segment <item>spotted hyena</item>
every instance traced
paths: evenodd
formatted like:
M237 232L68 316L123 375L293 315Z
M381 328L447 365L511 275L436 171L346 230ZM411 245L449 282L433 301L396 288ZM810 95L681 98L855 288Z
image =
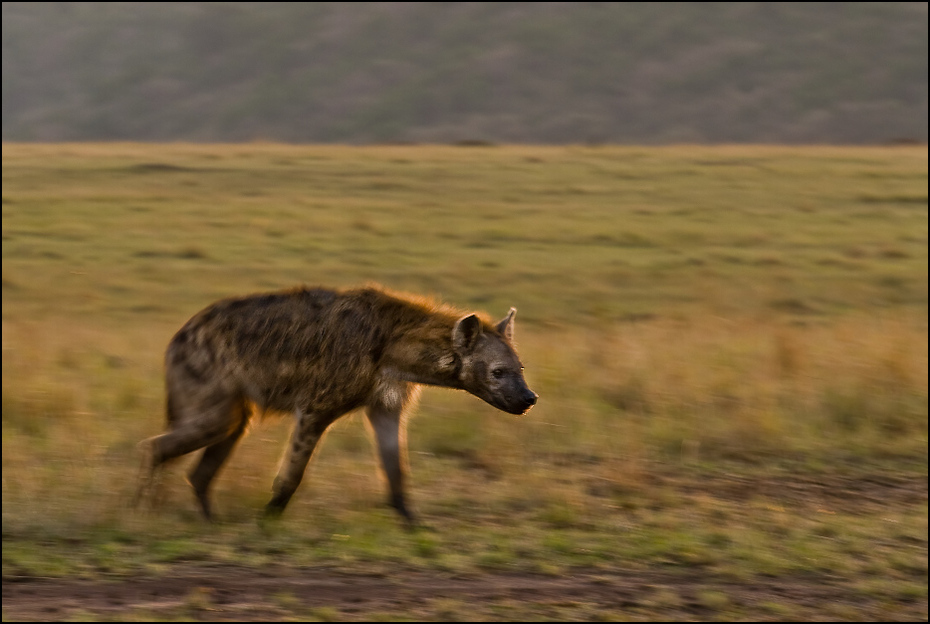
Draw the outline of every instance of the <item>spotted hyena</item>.
M515 307L496 325L476 314L467 314L419 298L394 294L375 287L343 291L304 288L219 301L193 316L172 339L166 352L167 433L146 440L148 459L139 493L141 497L157 468L166 461L205 448L189 479L205 517L211 518L209 485L246 429L252 411L292 412L297 417L288 453L273 484L273 494L265 515L280 515L298 486L312 453L325 430L339 417L363 407L374 432L381 460L390 488L390 504L408 521L414 520L404 496L406 454L405 413L414 403L421 383L465 390L506 413L524 414L536 403L537 395L527 387L513 341Z

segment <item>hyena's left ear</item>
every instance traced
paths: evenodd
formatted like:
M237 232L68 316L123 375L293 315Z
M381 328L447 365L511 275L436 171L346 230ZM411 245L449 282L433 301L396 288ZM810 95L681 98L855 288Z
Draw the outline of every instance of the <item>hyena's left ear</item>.
M478 337L481 333L481 323L479 319L476 315L472 314L460 318L456 323L453 329L452 344L455 351L460 354L467 354L473 348Z
M509 341L513 341L514 325L514 318L517 310L512 306L507 316L497 324L497 331L499 332Z

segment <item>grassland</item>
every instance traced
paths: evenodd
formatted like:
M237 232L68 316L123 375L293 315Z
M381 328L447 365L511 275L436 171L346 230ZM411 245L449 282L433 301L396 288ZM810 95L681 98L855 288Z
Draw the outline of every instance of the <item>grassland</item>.
M926 147L866 148L804 147L325 147L266 145L7 144L3 146L2 410L4 619L293 617L324 619L927 619L928 228ZM331 430L283 520L269 527L256 523L288 433L287 423L271 419L255 425L217 482L217 525L200 522L180 467L165 479L165 499L153 509L131 512L126 505L139 465L136 443L163 428L162 353L174 330L216 298L307 283L348 286L372 281L500 315L518 306L517 342L539 404L525 419L509 417L462 393L427 389L410 427L411 499L431 530L405 533L387 507L362 418L350 415ZM139 583L164 584L169 602L129 597ZM325 582L349 578L358 595Z

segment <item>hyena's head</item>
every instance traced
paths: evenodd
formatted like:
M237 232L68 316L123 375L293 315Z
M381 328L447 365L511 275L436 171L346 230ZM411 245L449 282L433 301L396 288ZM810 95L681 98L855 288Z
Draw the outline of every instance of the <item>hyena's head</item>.
M536 402L538 397L527 385L523 375L523 367L512 345L515 308L511 308L507 317L498 323L493 331L486 330L476 315L465 316L456 322L453 332L453 348L461 363L459 379L462 388L497 408L512 414L525 414Z

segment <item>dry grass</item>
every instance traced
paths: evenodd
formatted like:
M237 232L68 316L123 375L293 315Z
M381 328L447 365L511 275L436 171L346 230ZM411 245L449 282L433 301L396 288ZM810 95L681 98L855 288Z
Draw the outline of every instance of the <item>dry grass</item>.
M86 575L156 572L190 561L260 564L404 565L449 570L515 570L556 574L574 566L682 566L751 580L755 575L840 574L852 584L875 574L895 578L926 604L927 298L927 149L731 147L710 148L448 147L143 146L119 145L5 145L3 177L3 490L4 574ZM136 443L163 427L161 354L171 335L191 314L218 297L303 283L349 285L372 280L502 315L510 304L519 307L517 341L539 404L526 418L514 419L462 394L428 389L410 427L413 501L436 532L404 535L387 508L362 420L353 415L330 431L285 519L269 533L255 524L288 434L284 421L257 423L217 482L220 526L202 526L178 470L165 481L165 502L152 513L126 512L138 465ZM857 489L872 478L895 483L882 507ZM738 615L708 588L708 613ZM854 590L894 601L891 589L865 585ZM905 495L923 480L923 498ZM459 611L452 602L436 606L440 613Z

